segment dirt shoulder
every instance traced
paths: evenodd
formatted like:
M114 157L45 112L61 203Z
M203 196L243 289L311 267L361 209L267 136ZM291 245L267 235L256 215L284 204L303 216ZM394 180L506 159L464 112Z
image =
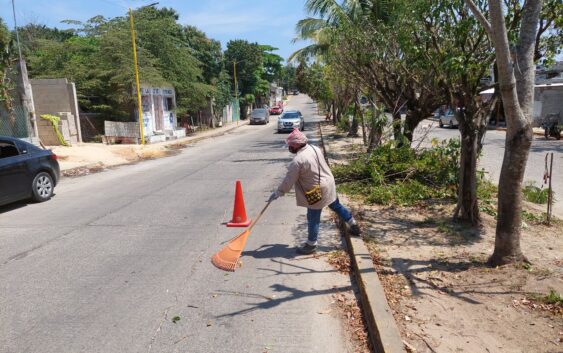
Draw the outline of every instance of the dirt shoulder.
M486 262L493 249L496 223L494 218L483 213L483 226L479 229L469 229L450 222L454 204L450 202L423 202L412 208L366 205L359 198L346 201L353 205L364 230L364 239L367 244L390 305L408 350L412 352L546 352L563 352L563 307L560 301L549 302L548 293L563 294L563 223L549 227L530 221L523 230L522 249L532 264L524 267L507 266L496 268L487 267ZM332 163L344 163L360 149L361 140L339 136L332 126L323 126L326 147Z
M78 176L92 173L116 166L133 163L145 160L160 158L176 154L183 148L190 144L194 143L203 139L219 136L239 127L247 125L247 120L238 124L232 124L219 128L199 132L182 139L166 141L167 142L143 145L129 145L123 144L107 145L100 143L84 143L76 144L70 147L60 146L54 146L50 147L59 158L58 159L62 174L65 176Z

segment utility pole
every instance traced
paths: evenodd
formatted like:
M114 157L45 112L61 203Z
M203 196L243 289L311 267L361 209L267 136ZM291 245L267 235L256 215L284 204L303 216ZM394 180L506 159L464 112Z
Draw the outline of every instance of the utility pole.
M238 112L237 115L236 123L238 127L238 125L240 118L240 107L238 95L238 85L236 71L236 66L237 62L235 61L233 61L234 80L235 92L235 98Z
M139 76L138 68L137 55L135 36L134 22L133 17L132 10L133 9L129 8L130 23L132 42L133 55L134 63L134 68L136 84L137 102L139 115L139 119L141 140L141 145L145 144L144 128L144 124L143 117L141 96Z
M14 22L14 29L15 29L17 45L18 49L20 63L22 60L22 54L20 44L19 34L17 26L16 14L15 9L15 0L12 0L12 6Z

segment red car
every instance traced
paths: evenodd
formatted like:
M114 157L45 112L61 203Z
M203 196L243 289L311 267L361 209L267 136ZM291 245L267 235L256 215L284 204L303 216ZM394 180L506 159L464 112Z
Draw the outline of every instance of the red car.
M282 108L278 106L274 106L269 109L269 113L272 115L277 115L282 114L283 110Z

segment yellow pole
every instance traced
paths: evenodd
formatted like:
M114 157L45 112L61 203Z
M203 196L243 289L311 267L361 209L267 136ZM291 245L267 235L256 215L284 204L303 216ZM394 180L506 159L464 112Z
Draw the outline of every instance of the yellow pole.
M142 111L141 93L140 88L138 67L136 46L134 24L132 10L133 9L129 8L130 22L132 41L133 54L136 85L137 99L139 115L139 119L141 139L141 144L144 145L145 143L144 129L144 125Z
M233 61L234 75L235 91L235 95L237 103L237 107L239 111L237 115L236 123L238 127L238 123L240 119L240 104L238 98L238 85L236 75L236 61Z

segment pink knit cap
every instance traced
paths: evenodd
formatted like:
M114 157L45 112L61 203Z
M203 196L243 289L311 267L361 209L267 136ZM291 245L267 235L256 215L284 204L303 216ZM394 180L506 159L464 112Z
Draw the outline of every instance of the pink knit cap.
M292 147L297 148L307 144L308 140L307 138L299 129L295 128L289 135L286 141L289 147Z

